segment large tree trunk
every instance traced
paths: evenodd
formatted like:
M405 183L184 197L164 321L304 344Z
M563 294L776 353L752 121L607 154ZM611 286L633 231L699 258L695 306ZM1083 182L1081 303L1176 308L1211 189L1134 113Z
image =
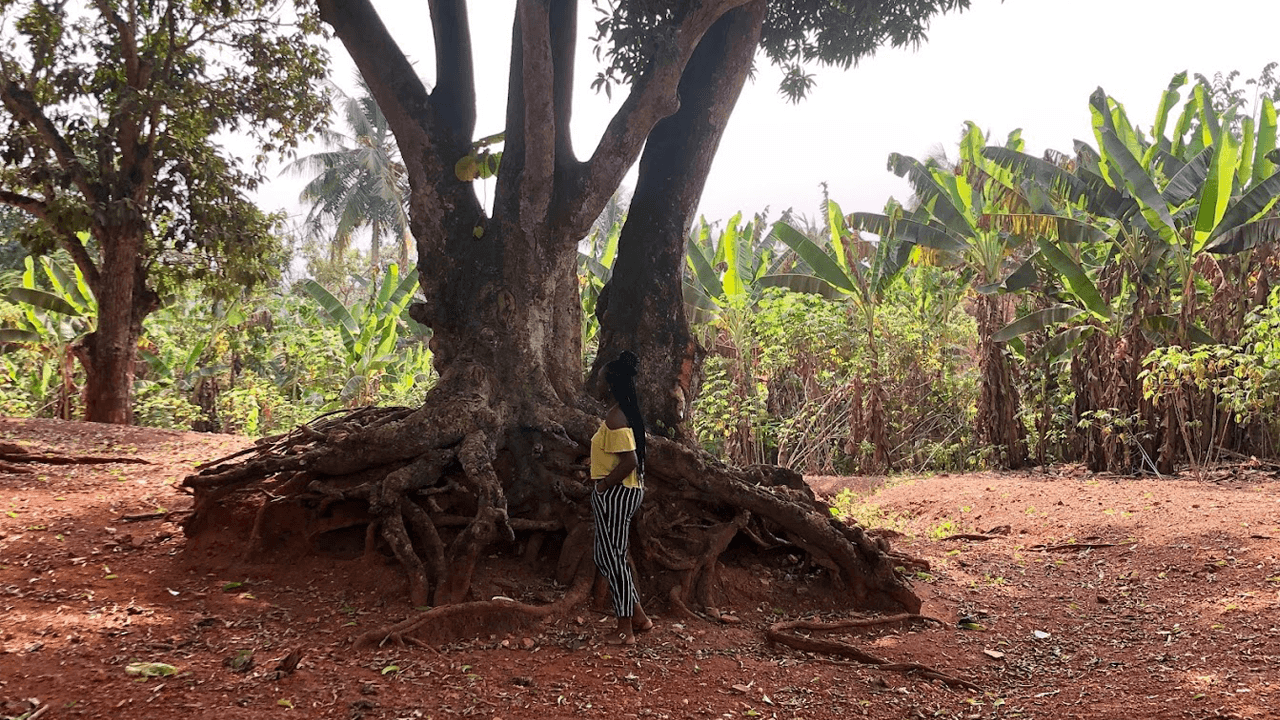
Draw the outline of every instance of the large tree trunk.
M692 57L680 83L680 111L656 124L640 162L638 182L619 241L619 250L611 280L602 291L595 311L600 321L599 348L587 386L596 388L604 364L628 348L644 360L638 383L646 418L655 433L679 438L696 392L704 352L690 331L684 308L682 286L688 232L723 132L749 72L766 10L764 0L756 0L725 15L708 31Z
M87 421L119 424L132 424L132 397L136 353L144 319L159 306L159 297L145 284L145 271L139 264L143 233L140 221L126 227L109 229L103 236L100 274L91 288L98 303L97 327L81 341L75 352L86 372L85 417Z

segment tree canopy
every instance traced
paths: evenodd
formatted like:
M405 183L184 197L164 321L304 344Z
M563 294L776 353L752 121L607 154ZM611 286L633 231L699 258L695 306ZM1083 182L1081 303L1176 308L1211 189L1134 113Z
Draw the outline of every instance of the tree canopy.
M919 44L925 40L928 21L934 14L968 7L969 0L913 0L909 2L814 0L786 0L769 2L760 32L759 49L767 61L785 71L779 91L792 101L800 101L815 84L806 68L815 64L847 69L886 44L896 47ZM602 17L596 21L598 54L605 62L594 83L603 88L615 83L630 84L642 76L655 57L671 48L672 32L695 4L646 0L605 4L592 0Z

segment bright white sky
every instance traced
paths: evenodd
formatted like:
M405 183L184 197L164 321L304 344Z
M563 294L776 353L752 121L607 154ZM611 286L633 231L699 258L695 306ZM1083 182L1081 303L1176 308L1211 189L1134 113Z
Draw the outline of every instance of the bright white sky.
M824 181L845 212L880 210L891 194L903 199L910 194L904 182L885 169L891 151L922 158L940 143L952 156L964 122L971 119L999 140L1018 127L1033 154L1048 148L1070 150L1075 137L1093 142L1087 104L1090 93L1100 86L1127 106L1131 120L1149 128L1161 93L1173 75L1184 70L1207 75L1239 69L1243 79L1255 77L1266 63L1280 59L1280 1L1266 0L973 0L970 11L934 18L927 43L917 50L887 48L848 71L816 69L818 83L808 100L791 106L777 92L777 74L762 61L758 78L744 89L712 167L699 211L710 221L724 220L740 210L748 215L769 206L771 219L788 207L815 218ZM470 3L480 101L477 137L502 130L514 0L480 0ZM583 6L573 128L578 156L587 157L622 98L616 91L612 101L588 88L596 72L590 37L595 11ZM387 25L428 81L433 80L434 66L426 2L404 0L374 0ZM265 208L303 212L295 201L304 181L288 176L270 183L258 196ZM355 69L339 42L332 42L336 81L350 90Z

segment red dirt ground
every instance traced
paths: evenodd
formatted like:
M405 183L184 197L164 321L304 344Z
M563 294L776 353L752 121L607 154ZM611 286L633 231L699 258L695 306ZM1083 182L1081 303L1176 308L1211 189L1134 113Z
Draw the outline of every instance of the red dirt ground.
M395 573L352 578L347 562L239 565L225 543L203 542L189 548L172 517L127 521L128 516L183 510L190 500L174 488L194 465L248 445L245 438L40 420L0 419L0 440L36 451L146 460L148 464L22 465L29 473L0 470L0 718L180 718L198 720L274 717L372 719L681 718L1280 718L1280 608L1280 474L1261 464L1217 470L1202 478L1132 479L1073 472L937 476L878 483L866 479L811 478L814 488L828 496L847 486L864 491L859 516L903 533L894 547L932 563L914 582L927 613L944 625L889 626L841 638L890 661L920 662L980 686L976 693L768 644L762 632L769 624L832 603L789 557L724 572L737 625L662 617L636 648L621 650L600 645L611 621L590 609L526 635L483 638L431 650L390 647L356 652L351 638L415 614ZM527 600L548 599L556 590L498 578L493 589ZM125 668L139 662L168 663L177 674L149 679L130 676ZM282 657L301 656L294 673L276 673ZM252 650L253 665L237 673L231 660ZM959 534L987 535L987 540L947 538Z

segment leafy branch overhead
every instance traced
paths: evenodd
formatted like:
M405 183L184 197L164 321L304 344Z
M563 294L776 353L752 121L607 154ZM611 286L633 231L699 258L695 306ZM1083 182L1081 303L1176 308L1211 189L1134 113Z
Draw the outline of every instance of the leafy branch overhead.
M914 0L907 2L876 0L854 3L835 3L828 0L786 0L769 3L759 43L765 57L783 72L779 92L790 101L799 102L817 85L807 66L832 67L846 70L881 47L917 47L927 39L928 18L939 13L969 8L969 0ZM613 85L631 85L644 75L655 59L673 50L675 41L673 30L697 4L672 0L636 0L608 3L592 0L597 14L594 55L603 65L591 86L611 94Z

